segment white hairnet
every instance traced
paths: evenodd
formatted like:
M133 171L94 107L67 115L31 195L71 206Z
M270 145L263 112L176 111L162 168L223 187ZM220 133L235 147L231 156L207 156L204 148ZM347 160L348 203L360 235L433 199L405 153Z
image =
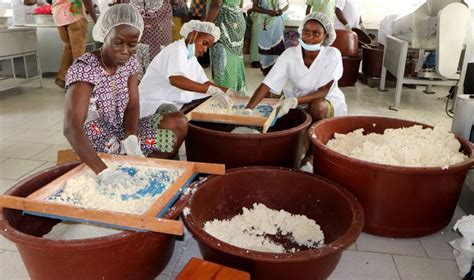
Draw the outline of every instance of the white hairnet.
M122 25L127 25L132 26L138 29L140 33L139 37L139 41L142 35L144 27L143 19L141 15L137 9L128 4L116 4L111 7L98 17L97 23L93 26L93 36L94 40L99 42L103 42L112 29L117 26Z
M182 35L185 39L191 32L195 31L209 34L213 36L214 38L214 42L218 41L220 37L220 29L213 23L209 22L205 22L197 20L191 20L183 25L180 31L180 35Z
M336 33L333 24L329 18L326 14L317 12L313 12L313 13L307 15L298 30L301 36L303 28L307 21L311 20L315 20L321 24L325 30L326 34L327 34L323 42L322 43L323 46L329 46L333 43L336 38Z

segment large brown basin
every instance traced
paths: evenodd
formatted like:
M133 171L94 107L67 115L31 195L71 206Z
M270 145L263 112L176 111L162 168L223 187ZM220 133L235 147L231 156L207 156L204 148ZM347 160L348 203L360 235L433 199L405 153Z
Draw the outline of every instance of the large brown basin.
M345 134L360 128L364 129L366 133L382 133L387 128L399 128L412 126L418 124L427 127L431 126L410 121L390 118L362 116L348 116L328 119L317 123L312 126L309 132L314 149L314 173L318 174L337 182L354 194L359 200L364 208L365 218L364 232L382 236L406 238L424 236L437 232L446 226L451 220L466 176L469 169L473 164L472 149L471 143L461 138L457 138L461 144L461 151L469 156L468 160L445 169L438 167L423 168L409 167L399 167L373 163L352 158L341 154L329 149L324 145L338 133Z
M304 139L306 131L311 123L311 116L301 109L293 109L286 115L278 120L273 128L267 134L235 134L229 132L236 126L224 124L199 122L190 122L187 136L185 140L187 160L199 162L221 163L226 165L226 168L231 168L249 166L278 166L294 168L298 168L300 163L302 152L302 143Z
M212 176L203 182L194 186L198 189L188 192L191 198L181 197L188 200L189 214L183 214L183 220L186 226L198 242L201 253L205 259L249 272L253 280L266 279L276 280L281 279L326 279L336 267L343 251L353 243L359 235L363 226L363 211L361 206L354 196L336 184L324 178L306 172L294 171L285 168L265 167L251 167L228 170L224 176ZM282 209L294 214L303 214L316 221L324 232L326 245L320 248L281 254L252 251L233 246L217 239L206 233L203 229L204 222L216 219L228 219L242 212L242 207L251 208L253 203L262 203L272 209Z
M27 215L22 215L21 211L1 208L0 213L0 231L6 238L15 243L31 278L36 279L81 279L154 279L166 266L174 250L175 236L149 232L142 233L127 231L105 237L75 240L52 240L41 238L44 234L48 233L59 220ZM80 163L76 162L53 167L34 175L18 183L9 190L7 194L16 196L25 197L75 167ZM183 207L176 205L166 214L167 218L176 219ZM185 206L183 201L180 206Z

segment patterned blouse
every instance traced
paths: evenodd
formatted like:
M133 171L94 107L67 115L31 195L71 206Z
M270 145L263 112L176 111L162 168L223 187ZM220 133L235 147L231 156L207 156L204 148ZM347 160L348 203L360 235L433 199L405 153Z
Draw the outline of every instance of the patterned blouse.
M84 130L90 141L93 147L98 152L120 154L120 141L125 138L125 134L123 122L129 99L129 94L128 83L130 76L139 72L139 63L134 55L124 65L119 66L115 74L111 75L101 66L96 55L90 53L86 53L76 60L69 69L66 78L66 85L67 87L76 82L86 82L94 85L89 104L88 115L84 125ZM159 124L162 117L157 114L140 119L139 123L138 132L142 150L146 155L157 150L170 153L173 149L173 130L167 130L159 129Z

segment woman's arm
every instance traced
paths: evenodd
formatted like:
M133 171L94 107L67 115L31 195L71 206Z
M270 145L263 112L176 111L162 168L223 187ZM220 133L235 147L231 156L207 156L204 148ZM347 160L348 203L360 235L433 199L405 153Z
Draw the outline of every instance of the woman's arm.
M225 92L229 89L228 88L217 85L209 81L208 81L204 83L205 85L212 86L220 88L223 92Z
M210 82L203 83L199 83L189 79L183 76L170 76L169 78L170 84L178 88L183 90L197 92L202 93L206 93L210 85L218 87L225 92L227 88L219 86L217 86Z
M346 18L345 17L344 13L338 8L336 8L335 11L336 16L339 21L344 25L347 25L348 23Z
M139 111L139 106L138 83L138 74L135 74L129 77L128 83L129 97L129 102L125 111L124 116L124 122L125 138L131 135L138 135Z
M85 7L88 14L89 14L95 24L97 21L97 17L95 9L93 6L92 0L82 0L82 2L84 6Z
M97 174L108 167L104 163L97 155L84 131L83 126L87 116L89 103L93 88L92 84L85 82L77 82L69 86L65 104L63 134L68 140L74 150L81 159L84 162Z
M247 108L254 109L260 102L270 91L270 89L266 84L262 83L261 83L254 93L246 107Z
M258 0L254 0L256 1L253 1L252 11L255 12L261 13L262 14L266 14L271 16L275 16L277 15L277 11L273 10L269 10L261 8L258 4Z
M313 92L311 92L301 97L298 97L298 104L306 104L311 102L315 100L321 99L325 99L333 83L333 81L331 81L325 85L321 87L317 90Z
M223 3L223 0L209 0L211 1L209 10L206 16L206 17L205 21L212 22L216 19L219 13L219 9L220 9Z

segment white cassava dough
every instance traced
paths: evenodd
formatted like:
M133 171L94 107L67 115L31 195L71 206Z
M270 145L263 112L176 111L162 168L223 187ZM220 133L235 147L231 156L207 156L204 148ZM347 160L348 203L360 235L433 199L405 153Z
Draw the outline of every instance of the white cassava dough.
M64 221L57 224L52 228L50 232L44 235L43 238L55 240L70 240L81 239L94 238L106 236L122 232L123 231L105 227L95 225L71 222L64 222Z
M415 125L411 127L396 129L386 129L383 134L371 133L363 136L363 129L358 129L352 132L345 134L335 133L334 139L328 140L327 147L342 154L355 158L372 162L396 166L419 167L437 167L446 168L450 165L456 164L466 160L468 157L459 151L461 146L460 143L453 134L440 127L430 128L423 129L420 125Z
M206 222L204 226L205 231L216 238L232 245L245 249L264 252L280 253L298 251L294 248L287 250L281 245L275 243L266 236L279 234L289 236L291 240L301 246L305 246L311 248L315 248L324 245L324 235L319 226L314 220L310 219L303 215L292 214L282 210L278 211L267 208L264 204L254 203L252 209L243 208L243 213L236 216L229 220L215 220Z
M245 112L245 104L234 104L233 108L227 109L223 108L216 102L209 101L209 102L205 104L207 105L200 108L196 108L197 113L198 112L209 113L219 114L232 115L246 115ZM252 110L252 112L251 116L256 117L264 117L265 113L258 109L260 109L264 107L269 107L264 111L266 111L270 110L270 112L265 112L268 114L271 112L271 105L264 103L260 103L262 104L257 105L257 107Z
M83 173L68 180L62 191L48 199L51 201L76 205L86 208L137 214L142 214L154 203L161 193L151 193L144 191L152 178L158 181L164 185L163 192L171 184L172 184L183 171L163 168L156 168L141 166L140 167L107 162L107 166L113 169L124 168L135 168L137 172L130 180L114 185L99 185L96 175L89 169Z

